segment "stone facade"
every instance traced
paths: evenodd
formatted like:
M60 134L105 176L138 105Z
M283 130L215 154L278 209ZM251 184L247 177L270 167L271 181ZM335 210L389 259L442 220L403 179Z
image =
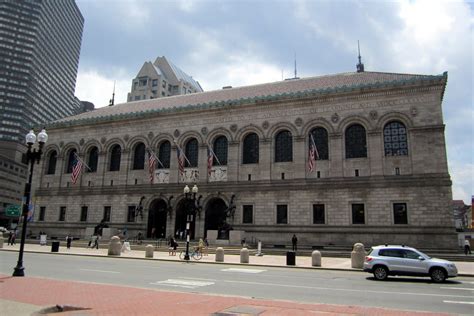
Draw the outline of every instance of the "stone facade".
M48 127L49 140L45 149L45 155L35 175L36 218L30 229L47 231L48 235L83 234L84 228L97 225L104 217L104 206L110 206L110 218L106 221L112 229L127 229L131 237L142 231L150 238L157 225L161 226L158 238L173 235L181 228L186 207L183 190L186 183L199 186L199 202L202 208L192 228L194 240L204 236L206 229L217 229L214 217L226 212L228 223L236 230L244 231L248 244L261 239L265 245L290 245L292 234L297 234L301 246L348 245L360 242L367 246L386 243L406 244L423 248L456 248L456 238L451 211L451 181L448 173L442 113L442 99L448 75L430 76L393 75L389 80L381 73L361 72L279 82L270 84L214 91L197 94L152 100L133 106L121 104L60 121ZM171 143L171 156L169 168L158 169L151 185L147 162L142 169L133 170L135 149L139 142L156 151L165 140ZM408 155L386 156L384 150L384 128L391 122L399 122L406 127ZM95 146L99 152L97 172L83 172L76 184L71 184L71 175L66 172L70 150L74 149L87 162L90 149ZM315 161L315 172L308 171L309 132L316 127L323 127L328 133L328 159ZM193 171L194 179L180 176L176 151L193 138L198 141L198 166L184 170ZM365 129L367 156L359 158L346 158L347 129L356 123ZM227 138L227 165L213 166L209 176L207 168L207 144L212 144L220 136ZM291 132L292 160L287 162L275 162L275 136L282 131ZM258 135L258 163L243 164L243 140L250 132ZM118 144L121 149L120 171L110 171L111 148ZM49 154L55 150L58 155L54 174L47 174ZM362 223L354 223L353 204L363 204ZM130 216L129 209L133 209L143 195L143 216ZM313 205L324 205L322 222L314 218ZM404 206L405 222L395 218L395 204ZM278 205L286 205L286 216L283 220L277 214ZM65 219L59 221L60 207L66 207ZM350 87L344 82L348 77L355 82ZM87 206L87 215L81 219L81 210ZM244 222L244 208L250 210ZM226 98L218 100L225 93Z

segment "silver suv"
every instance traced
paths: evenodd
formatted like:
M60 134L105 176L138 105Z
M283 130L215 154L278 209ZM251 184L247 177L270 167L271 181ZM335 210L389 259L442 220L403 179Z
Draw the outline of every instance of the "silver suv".
M364 271L372 273L377 280L384 280L390 275L421 276L430 276L433 282L443 282L449 277L456 277L458 272L455 264L447 260L432 258L414 248L398 245L384 245L371 248L370 252L365 258L364 267Z

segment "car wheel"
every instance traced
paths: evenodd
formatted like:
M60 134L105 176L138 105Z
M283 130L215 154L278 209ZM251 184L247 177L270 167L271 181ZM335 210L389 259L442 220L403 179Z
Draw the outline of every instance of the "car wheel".
M373 274L375 278L375 279L379 280L383 280L387 279L388 275L388 271L386 267L382 266L376 266L374 269Z
M430 272L430 276L433 282L438 283L444 282L446 279L446 274L444 270L440 268L433 268Z

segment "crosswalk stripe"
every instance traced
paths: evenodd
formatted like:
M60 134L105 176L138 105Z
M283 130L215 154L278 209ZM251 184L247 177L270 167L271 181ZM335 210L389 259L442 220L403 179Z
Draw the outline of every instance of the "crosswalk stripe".
M456 301L442 301L445 303L459 304L463 304L474 305L474 302L470 302Z
M255 274L256 273L260 273L265 271L267 270L251 269L247 269L233 268L229 268L227 269L223 269L220 271L228 272L232 272L247 273L251 273Z
M212 285L215 283L213 282L208 282L192 280L173 279L169 279L164 281L159 281L151 283L149 284L156 285L163 285L179 287L187 288L192 289L205 286Z

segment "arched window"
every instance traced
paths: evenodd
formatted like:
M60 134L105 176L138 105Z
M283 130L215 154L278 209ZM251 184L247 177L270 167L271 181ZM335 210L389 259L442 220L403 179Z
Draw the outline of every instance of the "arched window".
M257 134L255 133L250 133L244 138L243 145L243 152L242 163L245 164L249 164L258 163L259 161L259 138Z
M275 137L275 162L291 162L292 160L292 135L290 131L284 130L285 131L280 131Z
M345 146L346 158L360 158L367 157L367 150L366 133L365 129L362 125L358 124L353 124L346 129L345 134Z
M169 141L165 141L160 145L159 150L158 157L161 162L163 166L159 163L157 161L157 165L158 169L166 168L170 168L171 149L171 145Z
M54 149L54 151L51 151L48 158L48 163L47 167L46 174L55 174L57 159L57 153Z
M141 142L137 144L136 145L134 149L133 162L133 170L140 170L144 169L145 153L145 145Z
M227 165L228 149L228 142L226 137L224 136L219 136L219 137L215 139L214 143L213 150L216 156L216 157L213 158L213 163L214 165L218 165L220 163L220 165ZM217 158L219 162L218 164Z
M190 161L185 160L185 167L197 167L198 165L198 141L194 138L189 140L186 144L185 149L185 154L187 158Z
M98 148L94 146L89 151L87 163L90 169L85 168L86 172L97 172L98 160Z
M312 136L312 140L310 135L309 137L309 145L311 145L311 142L314 141L316 147L317 153L316 158L320 160L328 160L329 155L328 144L328 134L326 129L321 127L317 127L317 128L312 129L310 133Z
M75 155L77 152L77 150L75 149L71 149L73 150L70 150L67 156L68 158L67 162L66 173L72 173L72 168L73 170L75 159L76 161Z
M404 124L398 121L392 121L385 125L384 130L384 146L385 156L403 156L408 155L408 151L407 136L406 128Z
M119 171L120 169L121 153L121 149L120 145L117 144L112 147L110 151L110 158L109 171Z

